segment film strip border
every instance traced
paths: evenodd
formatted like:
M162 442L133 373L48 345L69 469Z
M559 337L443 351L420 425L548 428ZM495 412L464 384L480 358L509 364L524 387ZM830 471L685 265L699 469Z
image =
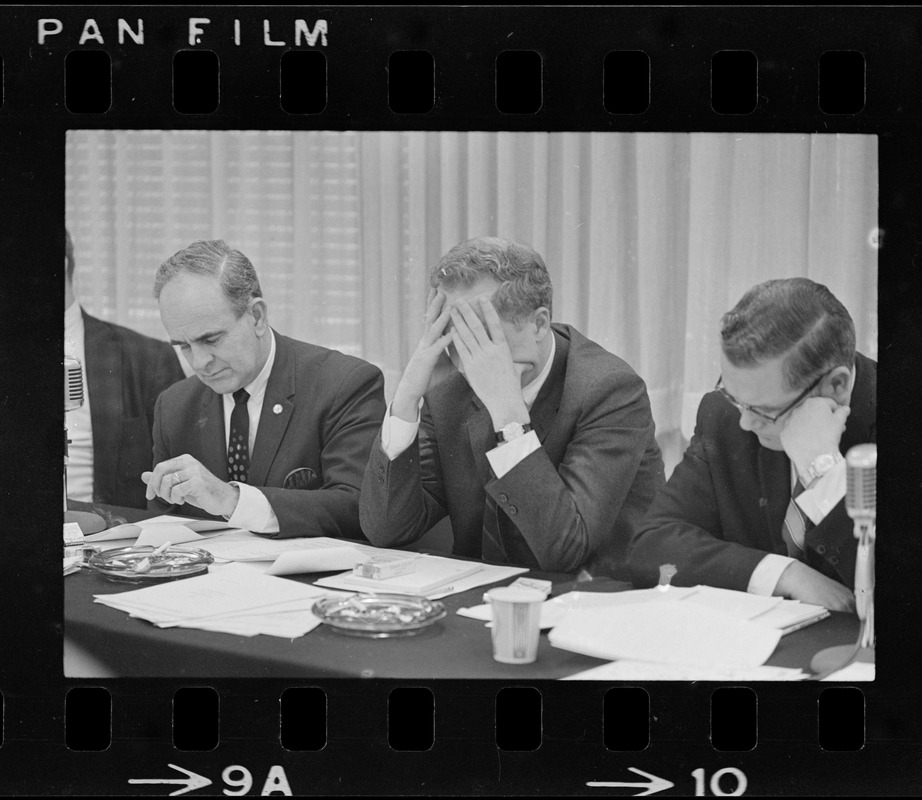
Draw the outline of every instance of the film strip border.
M747 793L820 795L846 789L869 793L885 788L867 765L888 757L893 773L908 766L914 750L883 746L887 733L880 724L861 725L866 700L856 687L814 687L812 697L788 688L665 684L657 687L558 684L540 686L448 682L430 687L394 682L330 682L322 688L308 682L239 682L216 689L194 680L177 690L160 681L127 683L119 680L108 687L72 687L62 705L60 695L16 699L17 737L0 747L0 758L7 755L4 790L28 794L28 787L63 785L77 794L104 786L110 793L151 794L160 783L159 793L185 785L190 792L209 783L226 794L255 794L284 786L294 794L467 793L524 794L616 794L667 791L687 795L735 796ZM55 764L40 776L33 769L35 753L56 752Z
M401 8L341 9L213 8L179 10L47 7L23 18L14 40L0 32L3 73L1 115L57 111L72 125L162 125L165 118L178 126L222 124L231 119L256 127L486 127L639 130L686 125L697 130L735 129L742 124L784 130L868 131L914 104L893 85L892 76L912 66L905 56L912 37L893 42L901 15L911 31L912 10L843 8L819 22L815 9L666 9L583 7L522 10L501 8Z
M610 115L638 115L651 109L651 57L644 51L609 51L596 67L600 106ZM424 115L433 112L442 98L436 78L436 60L427 50L404 50L391 52L385 65L387 109L396 115ZM715 114L742 115L756 113L760 103L770 103L772 98L759 96L760 58L750 50L720 50L710 57L710 105ZM322 114L328 105L328 61L322 50L288 50L278 58L278 97L281 109L292 116ZM185 115L211 115L221 108L221 61L216 51L184 49L173 55L171 72L172 110ZM540 53L534 50L505 50L496 55L494 68L495 110L504 115L539 114L544 107L544 61ZM64 57L64 108L73 115L99 115L111 111L113 100L113 58L106 50L72 50ZM866 61L862 52L851 50L825 52L819 55L816 79L818 108L824 115L854 115L864 110ZM205 19L190 18L190 44L202 37L195 33ZM316 36L304 36L313 48L327 21L319 20L315 26ZM136 32L126 25L123 30L143 41L143 27L139 18ZM266 20L264 43L285 46L286 42L270 40L270 29ZM52 33L39 27L38 43L47 41ZM57 23L51 30L64 30L59 20L39 20L39 24ZM302 28L296 27L296 43L301 39Z
M0 32L3 83L0 129L5 159L19 166L18 179L4 185L7 203L35 209L24 231L31 242L62 221L63 131L75 127L213 128L830 131L881 135L881 225L889 236L881 258L881 329L883 397L922 397L915 351L918 314L918 144L922 121L920 14L913 8L774 9L446 8L138 8L77 7L7 11ZM493 682L292 681L68 680L61 677L59 546L41 539L10 542L9 563L39 563L37 570L1 585L10 641L26 643L0 654L3 699L2 792L161 793L183 789L183 768L208 778L210 793L243 794L282 788L282 773L293 793L573 793L611 790L635 795L640 771L669 781L682 794L772 794L899 793L919 781L920 716L913 655L919 614L911 544L899 552L882 540L879 560L892 579L881 589L881 607L899 611L880 620L880 678L867 687L648 685L642 689L571 683L503 686ZM880 523L894 530L919 507L915 482L893 477L898 457L881 474L888 501ZM34 422L57 395L58 369L30 394L10 394L13 414L27 397ZM880 447L908 454L913 434L893 406ZM17 490L23 476L3 464L0 475L15 509L19 491L41 495L40 481ZM57 530L58 480L48 480L45 528ZM39 19L58 19L59 31L38 44ZM45 284L24 272L10 296ZM209 18L197 42L189 43L189 19ZM15 342L19 317L6 312L4 339ZM30 252L19 245L6 252L14 262L29 263ZM58 325L60 315L50 307L32 323ZM48 475L58 478L57 450L49 447ZM311 724L286 728L291 715Z

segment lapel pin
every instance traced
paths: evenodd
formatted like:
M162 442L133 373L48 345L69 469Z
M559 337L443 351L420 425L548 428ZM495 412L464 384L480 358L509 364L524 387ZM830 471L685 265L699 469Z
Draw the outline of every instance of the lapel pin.
M280 404L275 404L273 407L273 413L277 415L282 413L283 409L282 405Z

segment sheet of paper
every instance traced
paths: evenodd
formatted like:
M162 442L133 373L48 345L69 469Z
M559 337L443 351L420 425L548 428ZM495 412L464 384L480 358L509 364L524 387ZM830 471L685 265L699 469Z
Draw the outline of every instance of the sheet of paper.
M143 526L134 546L141 547L147 546L156 547L169 542L175 545L186 543L197 543L206 538L218 535L222 532L209 532L201 534L183 524L166 522L153 525Z
M875 664L867 662L855 662L842 669L837 671L822 679L824 681L837 681L858 682L871 681L875 680Z
M481 564L481 568L471 575L453 580L450 586L440 588L426 595L429 599L439 599L453 594L457 594L477 587L502 581L510 577L527 572L527 568L498 566ZM341 576L332 576L316 580L315 585L345 590L351 592L363 591L351 583L344 581ZM387 581L379 581L379 583L383 584Z
M551 601L545 601L541 607L539 624L541 629L550 629L559 623L567 613L566 608ZM456 611L458 615L487 622L489 627L492 621L492 607L489 603L466 608L461 608Z
M562 678L561 680L635 681L640 680L695 681L793 681L804 680L807 676L802 670L790 668L763 666L748 668L723 669L716 666L706 667L691 665L678 665L662 664L625 660L619 660Z
M695 592L687 598L689 601L730 614L741 619L751 619L776 607L783 602L783 597L766 596L708 586L702 585L695 587Z
M812 605L792 600L784 600L782 603L767 611L752 618L752 622L780 629L786 634L812 623L817 622L830 616L830 612L821 606Z
M212 553L216 558L235 561L273 561L282 553L294 551L313 551L339 549L347 549L357 551L363 554L363 558L374 552L402 552L377 550L371 546L325 537L312 537L272 539L249 533L243 536L229 534L202 543L202 548Z
M413 557L411 562L413 566L411 572L382 579L367 578L348 573L344 573L336 577L342 584L341 588L364 592L379 592L399 594L409 594L422 596L444 590L449 586L454 586L455 582L482 571L483 563L437 556L408 554Z
M115 539L137 539L145 529L150 528L156 529L165 525L182 525L197 534L212 534L224 531L234 530L226 522L206 519L194 519L190 517L178 517L171 514L161 514L160 516L114 526L98 533L93 533L86 537L87 542L106 542ZM188 538L183 541L194 541ZM190 535L184 532L183 536Z
M274 575L303 574L307 573L328 572L347 569L351 570L354 565L366 560L367 555L354 547L327 547L315 549L291 550L282 552L267 570L267 574Z
M139 609L149 615L153 613L166 616L156 621L177 622L201 619L237 612L256 612L279 604L305 600L325 593L314 587L274 576L265 575L241 565L231 564L218 571L210 572L205 575L142 588L114 595L95 595L95 601L115 607Z
M559 595L548 601L570 610L610 607L635 603L675 601L686 599L695 593L697 589L693 587L676 587L670 586L663 590L656 588L615 592L584 592L576 590Z
M693 665L710 668L750 668L763 664L774 650L781 636L780 631L739 619L708 607L685 601L632 603L603 608L573 610L549 633L549 640L553 646L609 660L625 659L656 663Z

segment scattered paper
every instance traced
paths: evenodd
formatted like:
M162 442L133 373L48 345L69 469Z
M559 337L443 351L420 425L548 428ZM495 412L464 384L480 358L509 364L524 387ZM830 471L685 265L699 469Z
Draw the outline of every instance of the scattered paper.
M808 676L802 670L793 668L762 666L751 668L722 668L716 665L708 667L689 665L659 664L627 660L618 660L561 678L563 680L635 681L639 680L698 681L794 681L803 680Z
M158 546L168 541L174 544L200 541L224 532L236 530L223 521L207 520L199 520L170 515L161 515L134 523L130 523L114 526L105 530L85 537L86 542L101 542L124 539L136 539L135 546Z
M349 572L329 578L319 580L317 585L328 585L351 591L376 592L425 596L436 591L446 591L458 581L482 571L484 565L480 562L466 561L431 555L418 555L414 560L414 570L408 573L381 579L362 577Z
M330 592L312 586L273 576L265 575L244 565L229 564L220 570L204 575L115 594L94 595L96 602L127 612L132 616L148 620L159 627L183 627L230 632L240 635L250 636L262 633L293 638L303 635L317 625L309 613L315 601Z
M458 564L472 565L477 568L472 574L455 576L447 586L443 585L424 595L430 599L438 599L481 586L499 582L519 574L527 572L528 568L497 566L476 562L469 562L425 555L421 559L433 559L450 560ZM351 592L364 591L395 592L394 583L410 576L401 576L386 580L360 579L366 583L360 586L346 578L352 578L351 573L321 578L315 581L315 585L339 589ZM366 584L373 584L369 588ZM414 593L405 591L400 593Z
M63 562L63 575L65 576L71 574L80 570L83 560L83 556L75 556L73 557L64 557Z
M539 623L541 629L547 629L552 628L560 622L567 612L566 608L551 601L545 601L541 607ZM461 608L456 611L458 615L487 622L489 628L492 623L492 606L488 603L467 608Z
M860 662L856 661L843 668L833 673L822 679L822 681L837 681L856 682L875 681L875 663L871 662Z
M335 547L327 548L282 551L265 573L273 575L299 574L321 572L329 572L346 569L350 569L357 563L364 561L367 556L355 547Z
M736 618L730 615L689 601L632 603L603 608L583 609L576 613L570 613L549 633L549 641L553 646L608 660L626 659L657 663L693 665L711 668L750 668L763 664L774 650L781 636L780 631Z

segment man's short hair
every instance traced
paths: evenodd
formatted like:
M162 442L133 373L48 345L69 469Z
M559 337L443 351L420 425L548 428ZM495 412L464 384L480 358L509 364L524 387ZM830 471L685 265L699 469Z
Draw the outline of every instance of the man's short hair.
M546 307L550 313L552 306L552 286L546 266L541 256L530 246L507 239L491 237L480 237L467 240L455 246L430 269L429 280L432 287L469 288L485 277L491 277L501 283L493 296L493 303L502 318L516 322L524 322L537 308Z
M853 367L856 345L854 323L847 310L825 286L804 278L768 280L747 291L734 308L722 316L721 332L723 352L729 361L736 367L753 366L764 360L788 354L784 364L784 375L790 389L800 388L819 376L838 366Z
M66 279L72 282L75 268L74 247L69 232L65 226L64 232L65 236L65 249L66 271Z
M253 265L247 257L239 251L231 248L222 240L198 240L176 253L161 264L155 276L154 297L158 300L165 285L180 273L187 273L218 277L223 291L238 317L246 311L250 300L255 297L262 297L261 287Z

